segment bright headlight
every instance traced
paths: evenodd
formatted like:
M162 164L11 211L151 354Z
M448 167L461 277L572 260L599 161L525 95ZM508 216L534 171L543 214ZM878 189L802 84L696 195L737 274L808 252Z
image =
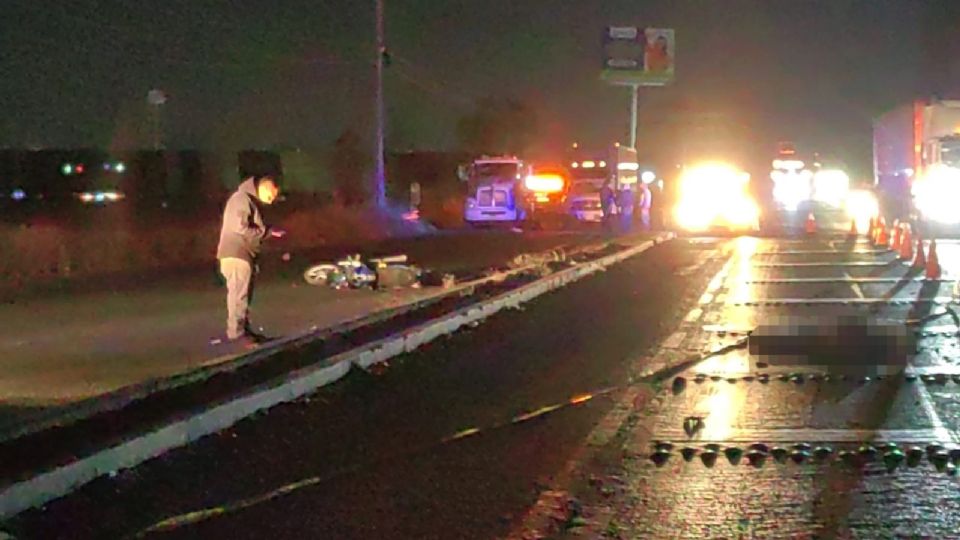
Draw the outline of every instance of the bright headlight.
M838 170L823 170L816 173L813 180L813 193L816 200L836 207L840 207L849 189L849 177L845 172Z
M755 223L759 214L758 208L747 192L750 176L726 164L710 163L686 171L680 179L680 200L674 212L678 225L687 230L704 230L715 224L723 224L738 227L749 226Z
M945 166L937 166L930 169L926 175L916 180L912 187L916 208L928 219L943 223L960 223L960 217L955 208L955 202L960 196L960 170Z
M848 216L856 222L857 230L861 232L866 232L869 228L869 224L871 219L879 215L879 204L875 196L870 191L856 190L848 192L845 199L844 206Z

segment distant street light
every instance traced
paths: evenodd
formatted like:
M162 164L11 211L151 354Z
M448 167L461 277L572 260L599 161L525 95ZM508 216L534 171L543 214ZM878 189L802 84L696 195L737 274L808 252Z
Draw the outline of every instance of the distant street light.
M148 92L147 97L147 102L152 108L152 112L151 117L153 126L153 144L154 150L158 151L162 149L162 135L160 109L168 100L166 93L158 89L153 89Z

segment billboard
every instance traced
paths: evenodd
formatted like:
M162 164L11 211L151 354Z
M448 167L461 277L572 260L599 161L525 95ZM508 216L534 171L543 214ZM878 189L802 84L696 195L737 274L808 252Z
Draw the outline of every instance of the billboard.
M676 49L674 29L648 28L625 26L616 27L612 26L605 29L603 43L603 64L602 79L612 84L634 86L664 86L673 81Z

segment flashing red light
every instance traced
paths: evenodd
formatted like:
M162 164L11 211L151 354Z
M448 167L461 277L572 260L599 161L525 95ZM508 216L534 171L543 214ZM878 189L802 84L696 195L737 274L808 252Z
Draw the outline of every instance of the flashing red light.
M83 164L79 164L75 166L74 171L78 174L82 174L84 171L84 166Z
M528 190L541 193L555 193L563 191L566 183L563 177L558 174L536 174L527 177L524 184Z

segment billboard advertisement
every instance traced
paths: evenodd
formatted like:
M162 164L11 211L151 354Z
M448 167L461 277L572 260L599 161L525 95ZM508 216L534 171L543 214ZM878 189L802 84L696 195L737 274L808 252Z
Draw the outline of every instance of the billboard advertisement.
M675 70L674 66L676 50L674 29L647 28L624 26L616 27L612 26L605 29L603 43L603 64L602 79L612 84L644 86L664 86L672 82Z

